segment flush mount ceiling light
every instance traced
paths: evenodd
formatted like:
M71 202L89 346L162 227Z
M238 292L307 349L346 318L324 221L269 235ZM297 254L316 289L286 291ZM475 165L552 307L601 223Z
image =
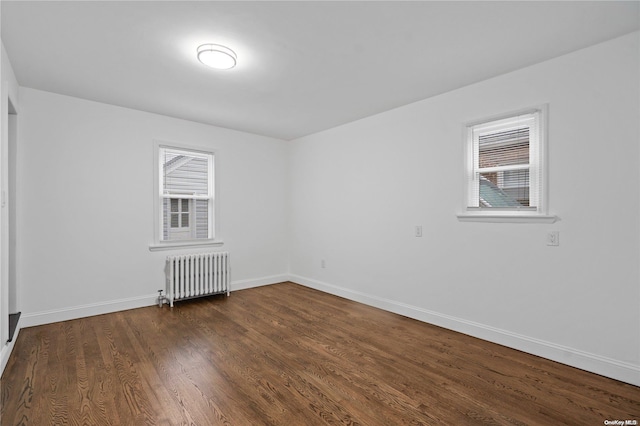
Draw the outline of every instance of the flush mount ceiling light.
M215 69L229 69L235 67L237 56L232 50L224 46L215 44L203 44L197 48L197 56L199 61L204 64Z

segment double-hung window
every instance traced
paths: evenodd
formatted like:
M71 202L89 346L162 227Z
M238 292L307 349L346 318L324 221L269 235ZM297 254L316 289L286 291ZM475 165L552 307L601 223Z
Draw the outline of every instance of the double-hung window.
M546 109L541 107L536 109L504 116L496 119L487 120L466 126L466 177L465 182L466 188L464 212L457 216L461 219L482 220L553 221L555 217L547 215L546 196L545 132Z
M156 163L157 167L156 182L156 242L153 248L158 248L165 246L199 245L213 242L215 237L214 153L205 151L156 144Z

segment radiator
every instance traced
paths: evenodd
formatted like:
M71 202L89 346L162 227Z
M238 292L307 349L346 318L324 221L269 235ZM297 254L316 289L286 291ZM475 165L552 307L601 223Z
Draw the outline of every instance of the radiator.
M230 268L228 251L212 253L174 256L167 256L167 299L172 308L175 301L216 294L226 293L229 297L230 285Z

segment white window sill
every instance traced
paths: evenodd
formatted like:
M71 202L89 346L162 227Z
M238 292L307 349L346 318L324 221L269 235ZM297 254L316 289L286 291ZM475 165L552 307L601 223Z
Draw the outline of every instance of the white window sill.
M221 246L225 243L220 240L204 240L200 241L196 240L190 240L186 241L167 241L159 243L149 244L149 251L156 251L176 249L186 248L207 247L217 247Z
M498 223L553 223L557 221L558 217L554 215L531 214L527 215L522 214L518 215L514 214L509 215L507 214L490 214L468 213L461 213L457 215L458 220L464 222L475 222Z

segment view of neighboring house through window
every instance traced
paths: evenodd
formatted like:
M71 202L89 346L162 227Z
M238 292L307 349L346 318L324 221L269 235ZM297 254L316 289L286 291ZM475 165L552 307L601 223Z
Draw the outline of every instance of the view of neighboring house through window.
M530 184L529 179L529 127L520 127L512 130L495 131L478 136L478 163L477 172L479 176L479 206L484 207L506 207L529 206L530 202L529 195Z
M534 211L541 212L542 202L542 144L541 111L530 112L468 126L467 153L468 157L467 206L468 210Z
M203 239L213 239L213 154L209 153L165 147L160 147L160 183L162 203L162 241L169 241Z

